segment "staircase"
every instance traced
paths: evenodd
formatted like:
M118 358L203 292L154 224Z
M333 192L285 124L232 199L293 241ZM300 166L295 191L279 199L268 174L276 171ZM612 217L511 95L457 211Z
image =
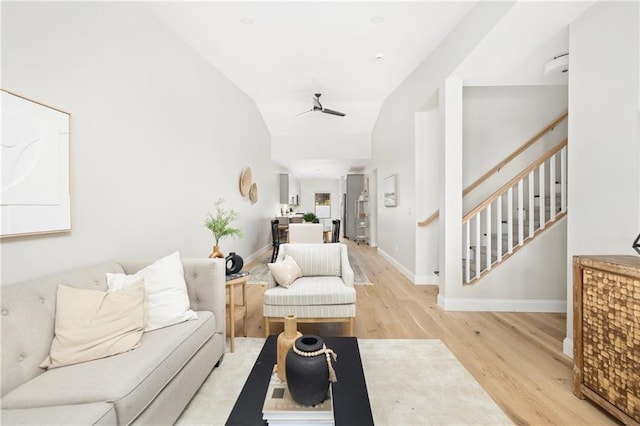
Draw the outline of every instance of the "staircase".
M472 284L520 249L528 242L565 215L567 210L566 184L567 140L565 139L547 153L519 174L475 208L465 215L462 222L463 232L463 280L465 284Z
M463 283L467 285L474 284L567 214L567 139L565 138L514 177L465 215L462 220L462 269ZM556 125L568 116L565 112L519 148L463 191L463 196L477 187L536 142L544 135L554 129ZM418 226L427 226L440 216L438 211L422 222L418 222Z

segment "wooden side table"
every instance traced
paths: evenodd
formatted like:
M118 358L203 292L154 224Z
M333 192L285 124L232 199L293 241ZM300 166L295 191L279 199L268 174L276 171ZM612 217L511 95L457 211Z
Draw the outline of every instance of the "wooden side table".
M235 278L227 277L226 287L229 291L229 302L227 305L228 316L229 320L230 346L230 351L234 352L235 348L235 344L234 340L235 336L235 323L238 317L243 319L243 335L247 337L247 311L246 288L246 284L249 278L249 274ZM237 287L242 287L242 303L240 304L235 302L235 295Z

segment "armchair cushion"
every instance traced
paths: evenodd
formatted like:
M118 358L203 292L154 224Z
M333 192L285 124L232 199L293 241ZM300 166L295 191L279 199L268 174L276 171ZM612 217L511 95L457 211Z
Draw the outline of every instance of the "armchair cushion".
M326 276L322 277L303 277L299 278L288 288L276 287L265 292L264 299L264 305L306 306L323 305L351 304L355 304L356 300L356 292L354 288L346 286L340 277L333 277Z

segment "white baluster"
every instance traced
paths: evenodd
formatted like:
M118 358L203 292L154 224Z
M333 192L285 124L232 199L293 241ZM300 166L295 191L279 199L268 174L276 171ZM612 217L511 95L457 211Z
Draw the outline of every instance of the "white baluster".
M475 218L476 218L475 222L476 226L475 233L475 245L476 249L475 266L475 271L474 278L479 276L480 272L481 258L481 217L481 211L476 214Z
M566 146L561 149L561 180L560 178L561 184L561 211L567 211L567 148Z
M499 263L502 259L502 237L503 233L502 224L502 194L496 200L496 229L497 237L496 241L497 249L497 260Z
M550 219L551 221L555 220L556 216L556 197L555 178L556 170L555 172L556 162L556 154L555 154L549 158L549 183L550 205Z
M535 231L535 199L534 195L535 189L535 174L532 170L528 176L528 186L529 190L528 199L529 236L529 238L533 238Z
M510 255L513 251L513 192L513 188L509 188L507 195L507 226L508 252Z
M545 220L546 222L545 215L545 163L542 163L539 167L539 213L540 221L539 228L544 230L545 226Z
M467 284L470 280L470 266L471 262L470 255L471 254L470 247L471 243L470 238L470 219L465 224L465 238L466 236L465 243L465 281Z
M487 236L486 259L486 268L487 270L491 269L492 259L491 249L492 245L492 230L491 221L492 217L491 210L491 203L486 208L486 227L485 232Z
M524 233L524 219L523 208L523 182L524 181L520 180L517 185L518 197L518 243L521 247L523 245Z

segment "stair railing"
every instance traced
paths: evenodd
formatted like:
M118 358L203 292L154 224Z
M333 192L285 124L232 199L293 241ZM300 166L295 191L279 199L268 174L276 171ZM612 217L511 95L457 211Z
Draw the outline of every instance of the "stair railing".
M506 165L533 145L545 135L551 131L560 123L568 117L568 112L565 111L544 128L497 164L475 181L463 190L462 196L463 197L486 181L492 176L497 173ZM437 210L424 220L417 223L419 227L425 227L435 221L439 216L439 210Z
M507 258L520 249L536 235L565 215L567 210L567 138L558 144L465 215L462 220L463 232L463 282L470 285L490 271L494 266Z

